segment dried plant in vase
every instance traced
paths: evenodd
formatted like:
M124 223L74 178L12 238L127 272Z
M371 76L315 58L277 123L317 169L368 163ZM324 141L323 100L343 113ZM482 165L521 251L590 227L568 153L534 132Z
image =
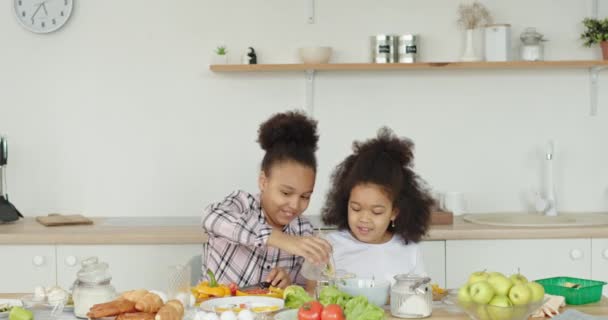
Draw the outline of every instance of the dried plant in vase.
M492 23L493 19L488 9L482 4L476 1L470 4L459 4L458 11L459 16L458 23L459 25L466 30L465 39L464 52L461 61L478 61L482 59L475 53L473 37L474 35L474 30L480 27Z
M465 29L475 29L481 26L492 23L493 19L488 9L482 4L476 1L470 4L460 4L458 10L459 15L458 24L462 26Z

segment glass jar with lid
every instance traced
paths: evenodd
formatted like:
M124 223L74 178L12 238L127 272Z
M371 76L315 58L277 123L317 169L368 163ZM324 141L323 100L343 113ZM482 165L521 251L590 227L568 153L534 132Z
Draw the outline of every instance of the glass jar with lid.
M99 261L97 257L91 257L81 262L82 267L77 274L77 278L73 285L72 294L74 305L74 313L77 318L88 318L86 315L91 307L96 304L108 302L115 299L117 294L115 288L110 284L111 278L108 269L109 267L107 263Z
M537 32L535 28L527 28L520 34L520 40L522 41L521 48L521 59L525 61L539 61L544 60L544 51L543 42L547 41L541 33Z
M401 274L395 276L396 283L391 287L390 300L390 309L392 316L400 318L422 318L429 317L432 312L432 291L429 285L431 279L429 277L410 274Z

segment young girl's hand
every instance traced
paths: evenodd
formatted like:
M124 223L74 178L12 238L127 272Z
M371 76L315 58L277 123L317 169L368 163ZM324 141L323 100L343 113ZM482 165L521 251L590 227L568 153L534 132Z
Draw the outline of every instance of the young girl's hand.
M304 236L302 237L295 237L293 245L294 247L294 254L301 256L310 261L314 263L327 263L329 259L332 249L331 244L326 240L322 238L314 236Z
M328 263L332 249L331 244L326 240L322 238L314 236L293 236L287 235L275 229L268 240L268 245L284 250L294 255L301 256L313 263Z
M271 271L266 280L266 281L271 283L272 286L281 288L283 289L292 284L292 282L288 272L284 269L279 267L272 269Z

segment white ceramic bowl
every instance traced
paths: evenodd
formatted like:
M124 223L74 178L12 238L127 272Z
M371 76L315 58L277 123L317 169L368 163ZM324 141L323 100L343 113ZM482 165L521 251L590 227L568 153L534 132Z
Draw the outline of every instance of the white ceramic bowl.
M298 49L298 51L301 61L306 64L321 64L328 63L331 57L332 51L332 47L316 46L310 47L303 47Z
M372 303L379 306L383 306L387 304L389 295L390 284L388 281L374 280L372 284L372 279L362 278L356 278L352 279L346 279L339 283L338 284L338 289L353 296L364 296Z

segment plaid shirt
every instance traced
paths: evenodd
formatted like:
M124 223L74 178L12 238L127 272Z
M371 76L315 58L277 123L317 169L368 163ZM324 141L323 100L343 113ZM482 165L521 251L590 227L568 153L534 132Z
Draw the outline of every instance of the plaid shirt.
M266 243L272 231L272 226L268 224L262 210L259 195L254 195L239 190L230 194L221 202L211 204L205 208L202 222L203 228L208 234L209 238L203 266L203 274L206 278L206 270L210 269L214 272L218 282L227 284L232 282L236 283L239 287L258 283L265 280L272 269L280 267L289 272L292 283L305 284L305 279L299 274L304 258L284 252L274 247L268 247ZM307 219L298 216L282 229L285 234L300 236L313 235L313 227Z

